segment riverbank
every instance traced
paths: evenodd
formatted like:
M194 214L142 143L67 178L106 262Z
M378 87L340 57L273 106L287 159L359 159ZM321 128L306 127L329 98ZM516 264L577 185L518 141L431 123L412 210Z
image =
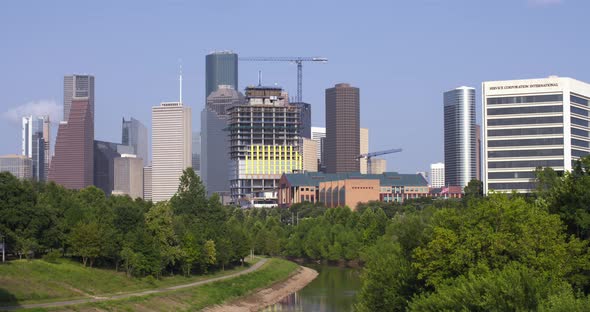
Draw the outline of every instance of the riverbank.
M286 296L303 288L318 276L318 272L310 268L304 267L303 266L286 280L276 283L270 287L259 290L252 294L223 305L213 307L203 310L207 312L244 312L257 311L267 306L273 305Z

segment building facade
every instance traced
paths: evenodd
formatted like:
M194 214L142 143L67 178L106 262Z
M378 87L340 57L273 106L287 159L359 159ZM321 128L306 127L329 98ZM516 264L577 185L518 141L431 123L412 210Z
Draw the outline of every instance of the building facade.
M132 198L144 198L144 192L143 185L144 183L143 160L132 154L122 154L121 157L114 158L114 189L113 194L123 195L122 194L128 195Z
M143 199L146 201L152 201L152 168L151 166L147 166L143 168Z
M24 155L5 155L0 157L0 172L8 172L20 179L33 179L32 170L32 160L28 157Z
M229 51L220 51L211 53L206 56L206 92L205 97L208 98L210 94L217 90L220 85L230 85L234 90L238 90L238 56L236 53Z
M476 126L475 121L476 117L475 104L475 89L470 87L460 87L444 93L444 142L445 184L448 185L465 187L469 181L476 178Z
M293 204L305 202L322 203L329 207L342 206L346 205L355 210L358 203L371 201L400 202L410 199L425 197L430 197L428 182L420 174L400 174L396 172L386 172L378 175L354 173L331 174L317 173L298 173L282 175L279 184L278 194L279 206L288 207Z
M311 139L312 136L311 131L311 104L302 102L294 102L296 103L291 103L291 104L299 107L301 116L300 115L301 125L300 129L301 133L301 137Z
M369 129L365 128L360 128L359 139L359 155L369 153ZM360 169L360 173L365 174L369 173L368 172L368 160L365 158L361 158L358 160Z
M326 124L325 159L327 173L360 172L360 167L357 158L360 153L360 93L358 88L349 85L351 84L341 83L335 85L335 87L327 89L325 93L326 113L325 112Z
M22 117L22 155L29 157L32 161L32 179L39 181L46 181L48 169L48 158L46 154L49 144L45 140L45 138L49 138L49 134L44 131L49 131L48 122L48 116L44 116L36 117L32 116Z
M317 149L317 142L308 138L302 138L302 142L303 164L303 172L318 172Z
M152 200L156 202L168 200L177 192L180 177L185 169L191 167L192 157L192 132L191 111L190 107L185 106L180 102L166 102L152 108Z
M484 192L487 193L491 190L502 191L510 191L515 190L522 193L527 193L535 189L534 172L536 167L550 167L559 172L571 171L573 161L590 153L590 84L569 78L551 76L550 78L484 82L482 86L483 116L483 166Z
M443 163L435 163L430 165L430 186L433 188L441 188L446 185L445 182L445 164Z
M93 177L93 184L104 192L109 197L114 189L115 169L114 160L121 156L121 149L125 152L131 152L133 147L123 146L117 143L94 140L94 154Z
M269 205L276 205L276 191L280 177L284 173L302 170L303 166L302 150L300 144L300 114L299 107L289 104L287 94L280 88L259 86L246 88L246 104L229 108L230 162L230 181L231 195L234 202L242 201L256 206L256 202L263 202Z
M193 132L192 135L192 162L191 160L192 167L195 172L198 176L201 176L201 168L200 170L201 164L201 136L200 132Z
M87 75L73 75L64 77L64 121L60 122L54 149L55 154L51 161L49 170L48 179L70 189L81 189L93 184L94 180L94 77Z
M132 117L130 120L125 120L123 117L122 124L122 145L131 146L133 150L132 154L136 155L137 157L142 159L144 166L149 163L148 146L148 132L146 127L139 121Z
M200 169L201 177L206 187L208 195L217 193L223 196L228 196L230 192L230 170L228 169L230 162L230 152L229 133L227 130L229 120L228 109L244 103L244 96L230 85L221 85L218 89L209 95L206 106L201 113L201 142Z
M323 172L325 172L325 164L323 160L324 158L324 150L326 134L326 128L324 127L312 127L311 130L311 139L316 142L317 148L317 153L318 171Z
M377 158L371 158L370 161L370 172L367 173L370 174L382 174L387 171L387 162L385 159Z

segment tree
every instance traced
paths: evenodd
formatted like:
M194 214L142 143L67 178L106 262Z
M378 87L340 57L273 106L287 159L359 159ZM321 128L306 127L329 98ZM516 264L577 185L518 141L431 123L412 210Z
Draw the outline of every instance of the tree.
M158 243L160 251L160 256L161 270L163 270L167 267L175 264L180 255L180 250L178 245L178 241L173 228L173 214L171 205L167 202L163 201L164 202L159 202L150 209L146 215L146 226Z
M187 232L182 240L180 254L181 266L183 271L186 276L190 275L193 265L198 261L201 255L200 251L200 247L197 243L193 235Z
M482 181L475 179L470 180L467 185L464 189L465 198L467 201L475 199L479 199L483 197L483 185Z
M101 232L101 229L95 221L89 222L81 222L71 230L70 241L74 254L82 257L83 264L85 267L88 263L91 268L92 267L95 259L103 254L105 242Z
M189 167L184 170L182 175L180 178L180 182L177 193L171 198L170 203L173 209L176 214L187 214L197 216L207 207L206 191L201 181L199 176L195 173L193 169Z
M212 240L207 240L204 245L203 248L202 258L201 263L203 269L206 273L208 267L215 264L217 260L216 259L216 251L215 242Z
M364 258L365 262L365 266L362 275L362 285L359 295L358 303L355 307L356 311L364 312L375 311L405 311L407 304L414 292L415 278L415 272L412 270L411 265L404 257L400 245L387 239L381 239L377 241L376 245L369 249Z

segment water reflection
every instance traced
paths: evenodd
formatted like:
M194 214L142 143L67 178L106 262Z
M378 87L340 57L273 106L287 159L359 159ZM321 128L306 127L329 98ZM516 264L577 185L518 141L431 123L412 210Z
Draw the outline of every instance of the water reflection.
M335 311L342 312L353 311L353 306L356 294L360 287L359 271L354 269L333 267L334 266L318 266L308 265L319 272L318 277L300 291L291 294L284 298L278 303L261 310L265 312L273 312L278 311L282 312L307 311L313 311L330 312Z

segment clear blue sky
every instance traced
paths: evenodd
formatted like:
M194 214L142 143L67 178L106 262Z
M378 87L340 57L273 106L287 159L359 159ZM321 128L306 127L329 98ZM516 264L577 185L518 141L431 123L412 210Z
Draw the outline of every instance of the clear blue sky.
M96 76L96 139L120 142L121 118L133 116L150 126L151 106L178 98L178 59L182 59L184 70L184 102L193 108L193 130L200 130L200 112L204 105L205 54L213 50L233 50L244 56L323 56L329 58L329 64L304 64L304 100L312 103L313 125L324 126L324 90L340 82L348 82L361 89L361 126L370 128L370 150L402 147L405 152L387 157L389 170L412 172L428 169L431 162L443 161L443 119L442 92L463 85L477 87L478 124L480 120L480 91L481 81L544 77L551 75L568 76L590 83L589 0L512 0L306 1L240 1L218 0L198 1L1 1L0 9L0 154L20 153L20 125L14 121L15 113L40 107L61 110L63 74L88 73ZM263 70L263 83L280 85L295 95L296 66L286 63L266 64L240 63L240 88L257 82L257 70Z

